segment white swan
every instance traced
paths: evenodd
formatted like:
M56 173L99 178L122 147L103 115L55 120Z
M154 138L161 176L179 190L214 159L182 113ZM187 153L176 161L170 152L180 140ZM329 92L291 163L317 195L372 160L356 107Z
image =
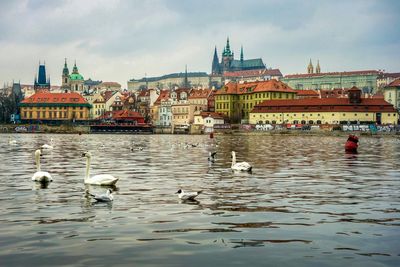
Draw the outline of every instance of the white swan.
M18 143L17 142L16 140L11 138L11 135L9 138L9 143L10 145L14 145Z
M86 174L84 179L84 183L86 184L101 185L109 185L107 186L115 185L118 180L118 179L111 175L107 174L96 175L92 177L90 177L90 166L91 156L92 156L90 152L86 152L82 154L82 157L86 157Z
M41 148L44 149L53 149L53 140L51 137L50 141L50 145L46 144L42 145Z
M44 172L40 170L40 162L41 150L39 149L35 151L35 158L37 170L32 177L32 181L42 182L44 183L53 181L52 177L48 172Z
M84 192L86 192L86 194L94 198L96 201L101 202L108 202L113 201L112 189L107 189L106 193L104 194L94 194L90 193L88 189Z
M194 200L201 192L202 194L202 191L190 192L184 192L184 191L180 189L175 193L179 194L178 197L182 200Z
M231 168L232 170L241 171L249 171L249 173L252 169L252 167L249 163L245 162L236 163L236 155L235 151L233 151L231 152L232 156L232 163Z

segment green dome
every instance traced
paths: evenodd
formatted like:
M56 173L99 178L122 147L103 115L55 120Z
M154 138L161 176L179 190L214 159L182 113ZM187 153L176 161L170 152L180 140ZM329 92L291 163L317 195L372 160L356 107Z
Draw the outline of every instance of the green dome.
M70 76L70 80L84 80L83 76L78 73L72 73Z

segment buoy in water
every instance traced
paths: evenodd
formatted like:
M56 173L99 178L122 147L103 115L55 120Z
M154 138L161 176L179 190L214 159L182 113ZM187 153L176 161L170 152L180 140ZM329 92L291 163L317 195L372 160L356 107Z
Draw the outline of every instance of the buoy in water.
M349 135L349 136L345 144L345 150L346 152L357 153L358 145L358 137L354 135Z

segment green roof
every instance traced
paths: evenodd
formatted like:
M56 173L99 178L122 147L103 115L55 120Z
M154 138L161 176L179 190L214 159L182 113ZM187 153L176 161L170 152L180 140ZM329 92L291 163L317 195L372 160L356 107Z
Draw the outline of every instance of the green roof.
M250 59L241 61L239 60L233 60L231 63L231 67L234 68L240 68L244 70L245 69L265 68L265 66L261 58L256 58L258 59Z
M70 79L73 80L81 80L83 81L84 79L82 75L78 73L73 73L70 75Z

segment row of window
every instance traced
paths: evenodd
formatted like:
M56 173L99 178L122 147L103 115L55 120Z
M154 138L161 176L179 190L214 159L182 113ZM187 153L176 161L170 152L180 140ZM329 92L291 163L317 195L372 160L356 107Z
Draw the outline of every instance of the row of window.
M36 111L36 117L34 118L38 119L42 118L43 119L64 118L68 118L68 112L65 111L61 112L62 111L47 112L48 114L48 116L46 116L46 112L44 111ZM31 111L24 111L23 114L23 118L28 119L33 119L33 112ZM72 114L72 118L84 118L84 113L82 112L73 112Z
M296 114L286 114L283 113L279 114L272 114L271 117L276 117L285 116L296 117ZM365 115L367 118L370 114L369 113L365 113ZM314 116L315 114L308 114L306 115L309 116ZM255 114L253 114L253 118L255 118L258 116ZM353 116L358 116L358 113L354 113ZM390 117L391 115L391 113L387 113L387 116ZM343 113L342 116L345 117L346 115L346 113ZM396 116L396 113L393 113L392 116ZM303 117L307 116L304 114L302 114L302 118ZM264 116L269 117L269 114L267 114ZM321 114L317 114L315 115L320 116L321 116ZM333 116L335 116L335 114L330 114ZM260 115L259 115L260 117L264 115Z
M37 109L41 110L39 109L48 110L46 109L51 110L65 110L68 108L65 106L60 107L58 106L42 107L35 107L29 106L31 107L25 107L29 110L32 110L33 108ZM73 110L76 110L77 108L78 107L72 107ZM83 108L81 105L79 108L81 110L83 110Z

